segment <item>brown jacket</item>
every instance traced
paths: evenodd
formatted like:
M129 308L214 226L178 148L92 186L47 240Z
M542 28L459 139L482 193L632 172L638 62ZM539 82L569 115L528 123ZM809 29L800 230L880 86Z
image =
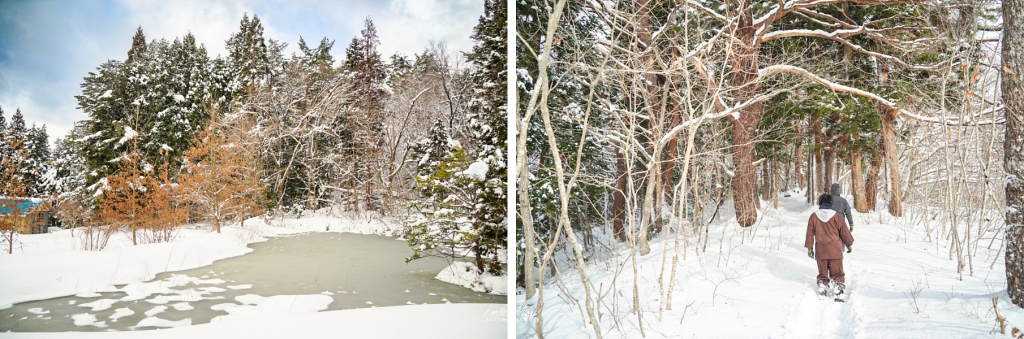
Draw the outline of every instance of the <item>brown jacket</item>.
M836 211L825 209L819 209L809 217L806 234L805 243L805 248L810 248L813 244L816 259L843 259L842 245L851 246L854 240L842 216L834 212Z

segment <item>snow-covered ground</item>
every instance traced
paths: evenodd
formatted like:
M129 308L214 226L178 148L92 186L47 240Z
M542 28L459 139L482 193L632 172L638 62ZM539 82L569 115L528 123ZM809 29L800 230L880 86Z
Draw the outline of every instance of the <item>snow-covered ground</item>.
M507 337L505 316L506 304L433 304L423 305L370 308L302 314L289 314L210 323L206 324L140 332L50 332L42 333L20 332L2 333L3 338L101 338L105 339L128 338L224 338L267 339L290 338L433 338L441 339L454 338L503 338Z
M103 251L82 251L78 237L71 237L71 231L51 228L52 233L17 236L13 254L0 254L0 310L16 303L70 295L95 296L98 292L131 291L128 297L143 298L154 293L165 293L168 286L179 286L188 282L172 282L144 283L162 272L184 270L208 265L217 260L245 254L253 251L247 245L274 236L307 232L341 232L386 235L394 235L401 230L401 224L372 219L352 218L320 211L299 218L249 219L242 228L237 225L224 226L219 234L204 226L190 225L180 229L172 242L132 246L130 235L116 232ZM204 337L222 333L253 333L257 337L306 337L305 333L322 333L324 337L336 337L340 333L366 333L370 337L402 333L448 337L459 334L478 334L495 333L505 335L505 321L456 322L450 319L472 319L471 314L482 319L489 308L505 310L505 305L478 304L468 305L459 304L388 307L384 310L353 310L310 313L325 309L324 296L283 296L263 297L253 295L250 305L225 310L230 314L213 323L175 328L171 336L200 334ZM480 277L457 281L468 287L479 284ZM281 332L270 328L301 328L301 332ZM100 323L95 319L76 319L86 325ZM161 324L156 326L175 327L189 324L185 323ZM281 301L289 304L286 308L272 307ZM482 329L487 328L486 332L467 331L469 327ZM394 322L403 322L401 327L386 325ZM102 300L93 308L105 308ZM296 333L300 335L275 335L282 333ZM168 300L173 308L176 300ZM195 297L201 297L202 292L197 291ZM114 285L126 285L120 290ZM17 335L32 337L31 333ZM87 336L96 334L76 333Z
M846 304L819 299L814 292L816 266L803 246L807 220L816 207L806 205L802 194L780 198L779 210L772 209L769 202L762 202L763 215L756 226L743 230L731 218L712 224L706 254L696 255L690 242L686 260L681 255L671 300L672 309L659 313L659 279L663 266L663 254L668 254L665 282L671 267L672 244L660 236L653 241L651 254L637 258L637 275L643 332L649 338L949 338L1007 337L1000 334L991 298L998 298L999 308L1011 326L1024 327L1024 311L1008 302L1004 266L998 238L989 249L990 233L986 234L973 257L974 277L966 269L961 280L946 240L927 241L924 225L912 226L908 218L891 218L885 212L855 213L853 253L845 255L844 263L848 292ZM637 313L632 313L634 276L628 249L620 247L619 255L592 260L587 267L594 293L603 297L598 308L604 338L641 338ZM544 331L547 338L594 338L593 329L586 318L582 287L577 271L565 266L563 259L560 278L549 279L544 296ZM535 337L533 313L536 309L537 297L528 300L517 290L517 338Z

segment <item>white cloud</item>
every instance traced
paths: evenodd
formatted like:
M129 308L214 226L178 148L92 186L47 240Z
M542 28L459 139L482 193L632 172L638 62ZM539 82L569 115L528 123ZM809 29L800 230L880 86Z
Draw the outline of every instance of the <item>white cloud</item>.
M129 14L125 21L134 25L141 25L148 40L163 38L171 41L175 38L183 36L191 32L196 39L197 43L204 44L211 58L219 55L226 56L225 42L231 34L237 31L242 17L247 11L251 18L254 11L244 5L239 1L205 1L191 0L170 2L153 0L147 1L132 1L122 0L122 5L128 9ZM264 24L265 36L276 37L276 33L273 29ZM125 39L130 42L130 36Z
M313 46L324 37L336 41L332 53L340 61L350 40L359 34L366 17L372 17L381 43L379 50L385 60L396 51L408 57L426 50L430 42L445 42L450 51L468 51L473 45L469 37L483 10L483 0L361 0L347 1L325 0L302 0L287 2L255 0L168 1L148 0L113 0L114 4L99 4L91 2L0 2L0 35L4 50L0 50L0 103L8 119L19 106L29 123L46 124L52 140L66 135L76 121L88 118L76 108L81 80L106 60L124 60L136 28L141 25L148 40L163 38L171 41L191 32L199 43L205 46L210 56L226 56L225 41L237 31L243 14L259 15L264 28L264 36L288 43L287 55L296 52L299 35Z

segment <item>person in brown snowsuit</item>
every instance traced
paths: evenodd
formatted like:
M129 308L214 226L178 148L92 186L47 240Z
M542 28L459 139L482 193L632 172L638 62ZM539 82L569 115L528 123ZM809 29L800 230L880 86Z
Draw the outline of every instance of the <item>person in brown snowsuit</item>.
M842 246L844 245L848 248L847 253L852 252L852 244L854 240L842 216L837 214L832 208L832 197L826 193L818 198L819 209L809 217L806 231L805 246L808 250L808 256L817 260L818 273L817 277L818 293L824 295L830 280L836 284L833 293L837 301L841 301L843 292L845 288L845 275L843 269L843 255Z

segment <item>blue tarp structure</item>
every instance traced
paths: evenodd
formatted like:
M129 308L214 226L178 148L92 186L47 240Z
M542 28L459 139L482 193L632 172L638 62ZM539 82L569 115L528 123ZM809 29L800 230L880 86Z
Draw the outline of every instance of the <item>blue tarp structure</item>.
M47 200L38 198L22 198L0 197L0 216L7 215L17 215L17 217L27 221L26 225L16 228L16 232L27 234L47 233L47 227L53 222L52 218L51 211L43 206Z
M44 200L40 199L24 198L6 198L0 197L0 214L11 214L11 207L17 209L18 214L23 215L43 204Z

